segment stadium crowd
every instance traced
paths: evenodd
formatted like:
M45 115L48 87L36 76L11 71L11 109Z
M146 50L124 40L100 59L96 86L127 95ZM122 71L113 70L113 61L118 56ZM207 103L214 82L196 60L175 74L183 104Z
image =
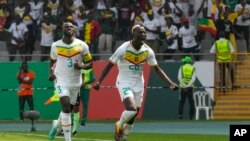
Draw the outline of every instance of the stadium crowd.
M250 0L92 0L23 0L19 1L11 0L0 0L0 40L6 41L7 45L7 49L10 55L9 61L14 61L16 52L26 56L21 58L27 61L32 60L31 56L27 56L27 54L32 54L35 48L35 41L40 42L41 61L45 61L49 60L49 55L51 44L62 37L62 28L63 22L69 21L75 24L77 31L77 37L88 44L91 52L94 56L94 60L103 59L94 55L103 54L111 54L114 50L116 40L128 40L131 35L131 27L136 24L140 24L144 26L146 30L146 43L157 53L167 53L163 59L166 60L173 58L172 54L176 52L191 53L198 53L202 47L201 42L204 37L204 32L210 32L213 41L218 39L218 33L222 31L226 33L226 38L230 40L237 52L237 48L236 39L245 39L247 51L250 52L249 41L250 11ZM199 56L195 56L195 60L199 61Z

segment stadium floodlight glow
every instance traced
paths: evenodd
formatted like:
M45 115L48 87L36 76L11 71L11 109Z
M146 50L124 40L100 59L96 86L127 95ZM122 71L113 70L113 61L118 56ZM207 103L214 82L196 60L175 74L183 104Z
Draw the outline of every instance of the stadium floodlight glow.
M35 124L34 126L34 121L39 119L40 115L40 112L39 111L31 110L30 111L26 111L23 113L23 117L27 119L30 119L31 121L31 131L36 131Z

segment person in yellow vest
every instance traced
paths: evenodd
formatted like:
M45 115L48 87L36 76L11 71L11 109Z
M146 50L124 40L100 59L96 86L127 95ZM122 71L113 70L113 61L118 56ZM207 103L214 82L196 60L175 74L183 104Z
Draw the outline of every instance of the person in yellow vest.
M182 61L184 64L179 68L178 77L180 90L179 105L179 119L183 119L183 110L186 98L188 98L190 108L189 113L189 119L193 119L194 114L195 110L193 94L194 85L196 78L196 71L195 67L191 64L192 62L192 61L191 57L187 56L183 58Z
M81 99L83 108L82 109L82 115L81 126L86 126L87 117L88 111L89 97L91 85L91 83L95 81L94 73L92 69L87 69L89 70L82 70L82 76L84 81L81 87L80 92Z
M233 65L231 65L232 63L233 57L232 52L233 54L235 50L234 50L233 46L229 40L225 38L225 34L224 32L220 32L219 35L219 39L215 41L210 51L210 53L217 53L217 57L216 59L218 63L219 71L220 80L221 84L220 86L220 90L224 90L223 91L224 94L226 91L226 72L227 72L226 69L227 69L231 76L231 83L233 87L234 85L234 78ZM227 82L228 84L228 81Z

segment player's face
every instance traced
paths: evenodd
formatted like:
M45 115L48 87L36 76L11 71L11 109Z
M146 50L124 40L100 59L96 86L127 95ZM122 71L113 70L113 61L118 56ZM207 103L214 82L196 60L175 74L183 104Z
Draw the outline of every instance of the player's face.
M135 29L134 36L135 40L141 43L143 43L146 38L146 32L144 28L142 27L137 27L139 28Z
M75 32L73 24L68 22L69 23L65 23L64 25L64 29L62 30L64 30L64 34L68 36L73 36L74 34L74 30Z

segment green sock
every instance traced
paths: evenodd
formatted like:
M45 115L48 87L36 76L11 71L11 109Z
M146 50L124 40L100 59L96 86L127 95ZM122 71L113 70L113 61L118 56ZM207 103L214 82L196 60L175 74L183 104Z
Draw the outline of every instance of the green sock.
M76 132L78 127L80 115L78 111L77 113L74 113L73 116L73 133L75 130Z

